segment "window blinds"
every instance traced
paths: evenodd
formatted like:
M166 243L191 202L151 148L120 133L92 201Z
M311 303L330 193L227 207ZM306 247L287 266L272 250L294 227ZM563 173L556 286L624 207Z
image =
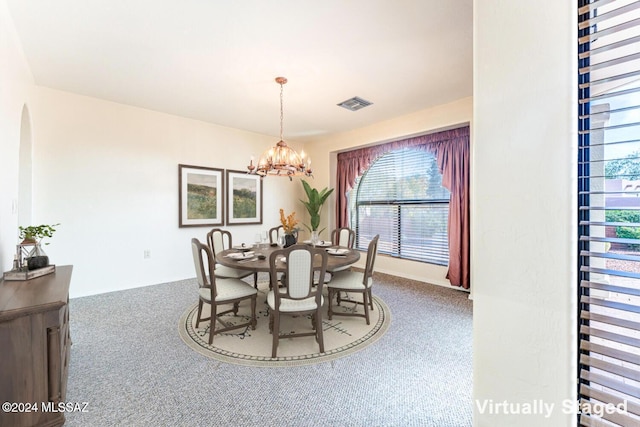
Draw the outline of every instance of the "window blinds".
M354 198L351 215L352 227L356 232L356 248L366 250L369 242L375 235L380 234L378 252L398 257L443 265L448 263L448 249L447 228L450 192L443 187L434 154L426 151L415 149L401 149L385 154L374 162L369 169L358 181L355 189L350 196Z
M579 110L578 208L579 240L579 372L578 399L581 411L578 415L578 424L582 426L640 426L640 1L608 0L579 0L578 12ZM594 406L611 410L593 412ZM613 412L614 406L623 410Z

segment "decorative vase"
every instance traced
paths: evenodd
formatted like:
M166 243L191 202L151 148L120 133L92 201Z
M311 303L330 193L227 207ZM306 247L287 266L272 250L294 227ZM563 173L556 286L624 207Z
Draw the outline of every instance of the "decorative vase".
M319 240L319 233L317 230L313 230L311 233L311 242L313 246L316 246Z
M297 233L294 233L290 234L285 234L285 243L284 247L286 248L293 245L297 243Z
M36 243L33 249L29 253L26 259L27 261L27 265L29 270L34 270L39 269L45 267L49 265L49 259L48 257L42 248L40 243Z

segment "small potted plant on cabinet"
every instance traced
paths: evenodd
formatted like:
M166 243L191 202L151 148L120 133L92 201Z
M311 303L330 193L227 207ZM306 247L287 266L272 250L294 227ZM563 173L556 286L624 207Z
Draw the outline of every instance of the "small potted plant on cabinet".
M28 270L33 270L45 267L49 265L49 259L42 247L43 238L50 238L56 230L56 227L60 224L55 224L53 225L41 225L35 226L19 227L19 237L23 241L19 244L23 248L33 246L33 247L24 258L27 262Z

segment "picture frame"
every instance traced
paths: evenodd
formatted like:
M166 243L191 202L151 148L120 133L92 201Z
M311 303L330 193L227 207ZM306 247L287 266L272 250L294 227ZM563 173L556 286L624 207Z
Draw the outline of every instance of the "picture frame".
M227 182L226 195L227 200L226 209L226 221L227 225L251 224L262 224L263 189L262 178L258 175L252 175L242 171L226 170L226 184Z
M189 165L179 164L179 227L191 227L224 225L224 204L225 178L223 169Z

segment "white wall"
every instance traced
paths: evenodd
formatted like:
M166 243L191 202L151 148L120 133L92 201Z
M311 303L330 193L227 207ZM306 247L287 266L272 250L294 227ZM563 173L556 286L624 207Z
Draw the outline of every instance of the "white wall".
M36 86L33 91L31 113L33 125L34 155L34 221L38 223L62 223L48 247L44 247L53 263L75 265L70 296L80 296L160 283L194 276L189 242L192 237L199 237L203 242L210 227L178 228L178 163L226 169L244 170L251 155L258 156L268 147L276 144L277 138L259 135L156 112ZM253 242L255 233L279 224L278 208L282 207L288 211L297 208L297 183L274 177L264 179L264 225L230 226L235 243ZM151 258L144 259L144 250L150 250Z
M479 403L490 402L530 403L539 400L556 406L549 419L540 414L526 415L508 415L498 408L498 414L481 413L475 406L474 425L480 427L575 426L575 414L564 413L561 406L565 400L575 398L576 260L576 92L576 2L549 0L537 2L474 0L474 111L472 176L474 192L472 207L472 276L474 294L474 397Z
M457 101L396 118L352 131L337 134L317 140L306 146L314 167L314 185L320 188L336 186L336 153L358 147L392 141L420 134L424 134L470 124L472 116L472 98L465 98ZM450 286L450 282L446 279L447 267L398 259L380 254L376 260L376 271L439 285ZM321 228L327 225L327 230L335 229L335 196L332 195L323 208ZM360 266L364 263L366 257L361 257ZM366 113L366 109L352 114Z
M5 271L11 268L18 235L17 231L18 221L18 173L20 142L21 117L33 80L26 62L5 1L0 0L0 270Z

